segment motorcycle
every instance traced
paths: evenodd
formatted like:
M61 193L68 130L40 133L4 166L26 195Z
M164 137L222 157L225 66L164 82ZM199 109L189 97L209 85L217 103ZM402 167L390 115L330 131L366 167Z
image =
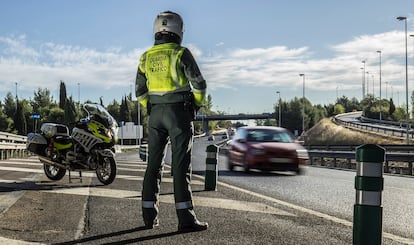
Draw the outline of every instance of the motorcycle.
M74 126L69 136L69 129L66 125L55 123L43 123L41 127L40 133L29 133L27 137L27 142L26 146L27 150L37 155L42 163L45 174L50 180L56 181L61 179L65 176L67 169L69 172L69 181L71 182L71 171L78 171L80 180L82 177L82 171L95 171L98 179L102 184L107 185L111 184L114 180L116 176L115 145L117 138L117 134L118 126L115 119L106 111L104 107L98 104L86 104L82 107L86 112L86 118L80 119Z

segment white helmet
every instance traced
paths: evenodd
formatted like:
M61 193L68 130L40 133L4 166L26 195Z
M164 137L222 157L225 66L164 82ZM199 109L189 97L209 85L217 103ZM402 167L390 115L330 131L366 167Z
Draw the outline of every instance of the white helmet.
M154 22L154 34L161 33L173 33L180 37L181 41L183 37L183 21L180 15L176 13L169 11L168 11L158 14Z

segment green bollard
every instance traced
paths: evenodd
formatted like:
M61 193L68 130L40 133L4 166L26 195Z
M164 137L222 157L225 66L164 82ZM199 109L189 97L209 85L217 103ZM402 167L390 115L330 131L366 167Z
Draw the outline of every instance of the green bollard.
M217 181L218 175L217 167L218 151L218 147L214 145L208 145L206 149L207 154L206 163L205 184L205 190L207 191L216 190Z
M356 148L357 174L355 178L356 200L354 207L353 234L353 245L377 245L382 243L382 214L381 197L384 183L383 178L383 164L385 157L385 149L377 145L371 144L366 144Z

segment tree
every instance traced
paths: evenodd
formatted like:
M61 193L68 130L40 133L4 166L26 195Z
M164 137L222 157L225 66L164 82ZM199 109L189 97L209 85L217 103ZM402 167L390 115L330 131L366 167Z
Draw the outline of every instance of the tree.
M302 125L302 104L300 100L296 97L288 103L283 101L282 106L283 110L282 111L282 126L293 132L296 130L301 131Z
M51 108L49 112L47 117L43 119L45 119L45 121L52 122L58 122L63 123L64 121L64 117L65 113L63 109L59 108L60 107L56 106L52 108Z
M338 104L342 105L344 109L344 113L346 112L350 112L358 110L360 110L360 104L358 100L354 96L350 101L347 96L343 96L339 98L336 101L335 105Z
M255 121L257 126L276 126L277 124L277 123L276 119L258 119L256 120Z
M392 98L391 97L389 104L390 102L389 111L389 115L392 116L396 109Z
M128 104L126 96L124 96L122 100L122 102L120 108L120 120L126 122L131 122L131 115L130 113Z
M238 128L243 126L247 126L247 125L238 121L232 125L236 128Z
M41 89L43 88L39 88L34 94L34 98L31 102L32 108L33 106L33 112L34 112L41 115L41 121L44 122L50 120L49 115L50 111L51 112L52 108L58 106L53 102L53 98L50 94L50 92L47 88ZM63 120L59 122L63 123Z
M65 109L66 108L65 105L67 100L67 96L65 83L61 80L60 83L60 94L59 98L60 98L59 102L59 106L61 109Z
M343 105L341 104L335 104L334 109L334 110L333 114L336 115L345 113L345 109Z
M0 131L6 132L10 132L12 130L13 120L7 116L7 115L4 111L4 106L0 105Z
M106 109L107 109L107 110L117 121L121 121L120 114L120 105L114 98L113 102L108 105Z
M34 93L33 104L33 108L36 110L40 108L46 107L50 107L53 103L53 98L50 94L50 92L47 88L41 89L43 88L39 88L37 92Z
M17 134L22 135L27 135L27 122L24 113L25 113L23 108L22 103L17 100L17 104L16 113L14 119L15 125L14 123L14 128L17 132Z
M15 99L11 93L9 92L8 91L4 100L4 111L8 118L14 118L14 116L16 112L17 106Z
M19 100L19 102L21 106L24 113L24 117L26 122L27 128L27 133L34 131L35 127L35 122L32 117L33 111L33 109L31 105L29 100L25 99L21 100Z
M317 105L313 107L313 110L311 118L311 123L310 127L312 127L318 123L322 119L327 117L327 113L326 108L320 105Z
M67 125L78 120L78 115L75 103L71 95L69 98L66 98L65 106L64 111L64 123Z

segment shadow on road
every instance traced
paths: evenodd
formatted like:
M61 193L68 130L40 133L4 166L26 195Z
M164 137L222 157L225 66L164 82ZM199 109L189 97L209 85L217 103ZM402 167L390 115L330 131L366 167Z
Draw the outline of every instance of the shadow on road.
M248 172L240 171L218 170L218 174L219 176L232 177L254 177L265 176L270 177L268 176L281 177L289 177L297 175L293 172L268 172L256 171L252 170ZM193 171L193 174L196 174L201 176L205 176L205 171Z
M189 232L182 232L176 231L157 234L138 237L122 240L118 240L117 238L115 242L110 242L98 241L103 239L112 238L124 235L129 235L132 233L147 230L145 226L134 228L115 232L88 237L83 238L76 240L66 242L58 243L54 243L54 245L69 245L80 244L84 243L86 244L90 242L99 242L102 244L129 244L146 241L163 238L166 237L170 237Z
M94 187L105 186L102 184L72 184L66 185L58 184L52 181L25 181L21 182L5 183L0 183L0 193L3 192L25 191L34 191L45 190L66 189L80 188L89 187Z

